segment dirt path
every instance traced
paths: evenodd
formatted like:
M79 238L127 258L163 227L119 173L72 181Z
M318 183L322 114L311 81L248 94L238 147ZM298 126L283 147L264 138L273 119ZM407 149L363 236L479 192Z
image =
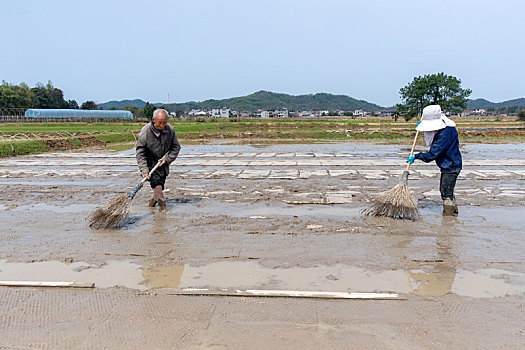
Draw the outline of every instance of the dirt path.
M449 348L525 348L525 267L522 218L525 214L525 153L523 145L479 145L463 147L464 169L456 186L460 213L458 219L440 217L439 174L435 165L415 164L408 182L418 200L424 218L418 222L362 217L359 211L368 206L370 197L397 184L407 150L403 146L359 144L249 146L185 146L167 182L168 214L162 214L145 207L150 190L145 187L134 200L130 219L121 230L91 231L84 220L92 209L130 188L139 180L133 153L95 151L83 153L56 153L0 160L0 222L0 280L71 280L96 282L96 290L76 290L0 288L0 348L186 348L193 349L238 348L394 348L434 349ZM400 293L406 300L382 301L351 301L269 298L171 296L177 288L230 288Z

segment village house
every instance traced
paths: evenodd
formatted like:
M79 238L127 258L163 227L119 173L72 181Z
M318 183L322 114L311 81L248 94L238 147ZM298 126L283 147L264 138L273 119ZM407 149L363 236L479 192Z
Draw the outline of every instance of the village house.
M271 113L271 117L278 118L288 118L289 116L288 110L285 108L281 109L283 110L275 110Z
M210 117L215 118L228 118L230 113L230 109L226 108L221 108L223 109L211 109L211 111L209 113Z
M189 117L196 117L194 118L203 117L208 117L208 113L204 111L196 109L193 109L188 113Z
M359 109L357 111L356 109L353 113L353 115L357 117L358 116L363 116L367 115L367 112L363 111L365 110Z
M315 114L311 111L300 111L299 113L298 111L298 116L301 117L315 117Z

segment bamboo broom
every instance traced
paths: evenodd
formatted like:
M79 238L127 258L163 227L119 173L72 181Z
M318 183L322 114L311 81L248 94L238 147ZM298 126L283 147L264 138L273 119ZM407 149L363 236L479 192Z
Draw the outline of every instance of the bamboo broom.
M416 201L408 188L408 182L409 170L411 163L408 162L398 184L388 191L381 193L378 197L374 199L370 207L362 211L363 214L370 216L382 216L400 219L418 220L420 216ZM409 158L413 155L419 133L416 129L416 135L415 135Z
M118 197L112 199L91 213L88 219L90 221L89 226L95 229L101 229L116 228L120 224L128 217L132 200L138 191L142 188L144 183L148 179L143 178L131 191ZM169 152L163 156L151 170L149 173L150 177L157 169L163 160L168 156Z

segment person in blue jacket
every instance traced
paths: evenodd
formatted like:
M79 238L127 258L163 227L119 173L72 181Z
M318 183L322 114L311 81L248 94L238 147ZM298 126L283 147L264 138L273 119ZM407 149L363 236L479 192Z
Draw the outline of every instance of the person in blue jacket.
M459 147L459 142L458 133L455 127L456 125L453 121L446 117L439 105L431 105L423 108L423 118L417 125L416 130L423 131L426 145L431 147L428 152L420 152L408 158L407 162L413 163L416 158L427 163L434 160L441 171L440 186L440 191L443 202L443 216L458 216L458 209L454 193L454 190L457 178L462 168L462 159Z

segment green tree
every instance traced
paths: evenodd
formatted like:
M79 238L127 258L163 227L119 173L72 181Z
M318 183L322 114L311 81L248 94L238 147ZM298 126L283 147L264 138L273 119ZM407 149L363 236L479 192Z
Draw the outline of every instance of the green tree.
M0 85L0 107L11 107L10 103L14 96L14 92L11 87L6 81L2 81L2 85Z
M148 102L147 101L143 109L143 114L146 118L150 119L153 117L153 113L157 108L152 104Z
M99 109L97 105L94 101L85 101L81 106L80 108L84 110L97 110Z
M0 86L0 107L13 108L27 108L31 107L34 98L32 93L28 86L24 83L22 83L18 86L19 85L12 85L4 81Z
M64 99L62 90L61 90L57 88L51 88L49 92L49 100L50 108L60 109L63 108L67 108L68 104Z
M139 108L135 106L131 105L126 105L121 109L124 110L129 111L133 114L135 114L135 113Z
M518 113L518 119L521 121L525 121L525 109L521 109Z
M408 120L421 114L424 107L434 104L439 104L444 112L460 112L466 109L467 99L472 91L469 89L462 89L460 80L456 77L447 75L442 73L415 77L411 83L400 89L402 103L397 105L399 112Z
M67 108L70 109L79 109L78 103L74 100L68 100L67 103Z
M33 102L33 106L36 108L50 108L50 104L48 90L41 83L37 83L37 87L31 88L34 98Z

